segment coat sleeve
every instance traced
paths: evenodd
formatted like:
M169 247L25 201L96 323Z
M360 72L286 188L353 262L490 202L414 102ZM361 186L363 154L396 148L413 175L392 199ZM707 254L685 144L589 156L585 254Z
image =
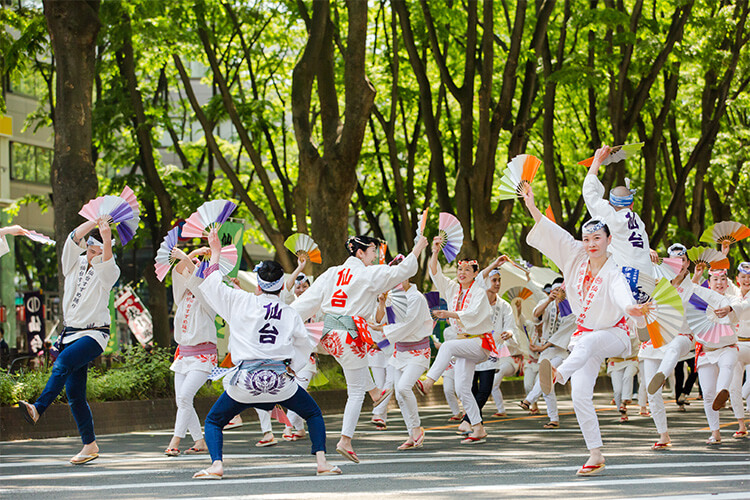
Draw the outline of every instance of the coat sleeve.
M430 271L430 277L440 295L446 302L450 301L454 294L458 292L459 285L456 282L445 277L440 266L437 266L437 273L434 274Z
M611 218L615 215L615 210L604 197L605 191L604 187L596 176L592 174L587 174L584 180L582 191L583 198L587 208L592 217L597 217L609 222Z
M95 263L92 262L92 266L96 272L95 274L102 288L106 290L109 290L113 288L120 276L120 270L115 261L114 255L111 258L105 261L99 261ZM99 260L99 257L95 258Z
M75 243L73 240L73 233L71 233L65 240L61 260L61 264L63 275L67 276L77 268L80 255L86 251L85 247L83 248Z
M232 311L239 310L238 307L248 293L242 290L231 288L225 285L219 272L212 272L209 276L205 278L198 288L202 296L205 303L228 323L232 323Z
M455 311L459 317L459 321L468 334L480 334L492 331L493 327L491 317L492 314L490 305L484 289L478 288L467 305L462 311Z
M303 321L306 321L315 315L321 308L325 295L326 290L331 287L331 281L335 275L336 268L332 267L319 276L307 290L303 293L290 305L299 315Z
M583 244L575 239L565 230L545 217L542 217L534 226L527 236L527 243L540 251L554 262L557 267L565 273L568 269L569 265L573 263L575 258L583 249Z
M411 252L402 262L394 266L383 265L371 266L367 268L369 272L373 274L370 284L372 290L379 294L390 290L404 281L415 275L418 269L418 264L416 258Z

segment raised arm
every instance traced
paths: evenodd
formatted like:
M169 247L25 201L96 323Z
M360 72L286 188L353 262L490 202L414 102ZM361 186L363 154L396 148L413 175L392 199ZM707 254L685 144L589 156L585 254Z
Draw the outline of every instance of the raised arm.
M285 289L291 291L295 284L296 279L299 275L304 269L307 263L307 259L304 254L298 255L298 265L292 273L287 279L285 285Z
M539 222L543 217L542 213L535 204L533 191L530 186L525 190L523 191L522 196L527 207L532 217L534 218L535 222Z

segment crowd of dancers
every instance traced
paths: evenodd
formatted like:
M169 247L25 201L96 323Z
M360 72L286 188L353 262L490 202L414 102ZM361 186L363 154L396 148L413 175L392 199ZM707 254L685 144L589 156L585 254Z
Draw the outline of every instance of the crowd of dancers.
M202 212L198 232L208 243L186 254L175 242L168 246L175 306L174 337L178 346L173 365L177 411L174 434L164 453L179 456L181 441L189 431L195 444L183 453L209 453L212 464L192 476L197 479L223 478L222 431L246 407L258 410L264 434L257 446L275 445L269 418L277 404L289 411L283 438L292 441L309 436L319 475L341 474L341 469L326 460L326 430L321 410L306 390L317 369L318 355L331 355L341 366L347 385L347 399L336 452L359 464L353 441L366 394L373 400L372 424L385 429L388 403L394 393L408 432L398 450L421 449L426 438L419 414L419 394L427 395L439 379L464 446L482 444L488 439L481 411L492 395L499 416L506 414L500 384L504 378L523 372L526 395L519 404L525 411L538 412L537 401L544 399L548 418L546 430L560 427L555 386L570 381L573 406L590 457L576 473L587 476L604 470L603 444L593 400L595 382L605 362L614 390L614 400L625 422L636 372L640 375L640 411L652 417L659 437L651 449L666 450L672 446L662 391L666 380L688 362L699 377L705 412L711 431L707 445L721 444L719 412L729 400L739 427L734 438L746 438L743 402L750 389L743 381L750 354L750 262L737 265L736 286L730 282L726 266L698 259L691 276L687 247L675 241L667 252L675 272L662 280L679 303L670 306L683 313L672 324L675 335L666 335L669 323L652 319L667 310L647 283L659 279L662 259L650 247L644 224L633 210L634 192L624 185L612 188L607 199L597 171L612 152L606 145L596 152L581 190L591 218L581 226L581 240L577 240L538 209L529 183L517 188L535 223L526 240L558 267L563 276L544 287L546 297L525 314L520 296L509 302L500 297L502 267L516 265L504 254L482 269L476 260L458 258L455 279L445 277L438 257L446 242L445 232L433 238L427 265L431 283L448 308L434 309L410 279L417 273L419 256L429 245L421 224L412 252L387 264L376 264L380 242L368 236L351 236L345 243L350 258L314 279L302 273L311 254L300 252L296 271L287 278L278 262L264 260L256 267L257 289L251 294L226 277L218 219ZM119 278L110 227L121 214L102 209L81 212L89 217L65 239L60 270L66 278L63 302L64 328L57 345L59 353L44 391L34 403L20 402L19 409L32 425L64 388L84 446L70 461L80 465L99 457L91 412L86 401L87 364L103 352L109 336L108 294ZM208 379L222 378L224 390L204 421L204 432L192 402L196 392ZM219 315L229 326L229 362L219 364L214 318ZM30 235L24 228L13 226L0 229L0 255L8 251L4 235ZM432 335L435 320L447 320L442 342ZM724 256L733 241L719 238ZM430 366L431 340L438 353ZM685 394L677 391L677 404L686 404ZM397 296L401 304L398 315L392 309Z

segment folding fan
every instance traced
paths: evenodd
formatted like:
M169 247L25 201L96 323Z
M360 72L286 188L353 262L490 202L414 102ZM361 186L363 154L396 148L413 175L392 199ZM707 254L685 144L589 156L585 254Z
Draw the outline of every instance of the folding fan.
M125 185L122 192L121 191L120 197L126 200L131 207L135 214L140 214L140 208L136 197L132 189Z
M210 229L225 222L237 207L233 202L225 200L214 200L202 204L186 221L182 228L182 236L189 238L202 238L206 237Z
M381 265L387 264L386 263L387 242L381 242L378 248L378 263Z
M25 236L33 241L40 243L51 245L55 245L55 241L45 235L32 230L27 230Z
M610 148L610 152L607 158L605 158L601 165L604 166L612 163L616 163L632 156L640 150L644 144L642 141L641 143L637 143L621 145ZM593 156L577 163L589 167L590 167L593 162L594 158Z
M654 308L645 313L646 327L654 347L658 348L670 342L680 331L685 313L682 301L676 289L671 285L667 279L662 278L657 284L652 294L652 301Z
M462 246L464 235L462 227L458 219L454 216L445 212L441 212L439 216L439 234L442 238L442 251L446 258L447 262L452 262L459 252Z
M137 201L135 201L136 210L134 210L130 202L126 199L119 196L110 195L106 195L95 198L84 205L78 213L89 221L94 221L103 216L107 216L111 218L111 224L115 224L123 246L127 244L132 238L137 228L139 220L137 206ZM131 197L130 193L123 191L129 197Z
M542 161L532 155L522 154L513 158L507 165L499 184L498 192L500 200L514 199L522 194L531 183Z
M223 247L222 247L219 259L219 271L224 277L233 270L237 262L237 248L233 245L228 245ZM201 278L205 278L205 271L209 266L210 256L206 256L205 260L202 260L198 267L197 276Z
M399 322L403 322L407 320L408 301L405 292L400 288L395 288L388 292L386 302L387 303L386 310L387 319L389 324L393 324Z
M682 268L682 258L671 258L669 257L661 259L659 264L653 266L653 274L656 279L665 278L669 280L675 278Z
M318 246L312 238L305 234L297 233L290 236L285 242L285 247L287 248L295 254L299 256L300 254L307 255L309 261L320 264L322 261L321 254Z
M424 295L430 310L436 309L440 309L442 307L439 292L435 291L424 293Z
M720 252L714 249L703 247L693 247L687 251L687 255L690 260L696 264L703 263L711 267L711 269L729 269L729 260Z
M305 323L305 327L313 338L318 342L322 338L324 322L317 322L315 323Z
M174 261L171 255L173 248L177 245L179 233L179 227L176 227L167 232L156 254L154 268L155 266L156 275L159 281L163 281Z
M714 243L720 244L724 242L734 243L750 236L750 228L738 222L730 221L725 221L713 225L707 228L701 236L700 241L711 244Z
M571 314L572 314L572 309L568 300L566 299L561 300L563 301L558 302L557 306L560 314L560 317L565 317Z
M518 286L510 288L506 291L505 295L508 302L512 301L514 298L519 297L523 300L527 299L533 295L533 292L529 288Z
M426 224L427 218L427 214L428 210L426 209L418 217L416 233L415 240L415 245L419 239L424 235L424 231Z
M556 222L553 211L552 212L551 206L548 206L545 211L545 214L547 218L551 221L556 223Z
M655 278L632 267L622 267L622 273L627 281L633 295L637 302L642 303L651 298L657 284Z
M319 368L311 378L308 385L311 387L320 387L327 384L329 380Z
M270 414L271 418L276 419L278 422L290 427L293 426L291 422L284 411L279 405L275 405Z
M696 288L696 293L692 294L686 306L686 319L690 328L696 337L704 342L713 343L718 343L721 337L734 335L734 331L730 325L720 321L713 312L716 307L720 305L721 296L717 293L707 289Z

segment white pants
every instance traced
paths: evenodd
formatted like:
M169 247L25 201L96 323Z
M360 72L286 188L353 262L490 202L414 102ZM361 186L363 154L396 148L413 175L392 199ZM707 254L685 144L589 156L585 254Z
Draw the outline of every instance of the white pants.
M375 368L371 367L374 381L377 387L384 390L389 389L394 387L394 368L391 364L384 368ZM389 394L380 404L373 408L372 415L380 418L387 421L387 416L388 406L393 394Z
M410 434L412 430L419 428L421 425L418 409L417 399L414 394L413 389L414 385L424 371L423 365L414 365L408 364L402 369L392 368L395 393L406 427Z
M270 412L262 409L254 408L258 416L259 421L261 429L262 434L272 432L272 425L271 416Z
M526 393L530 392L533 388L538 379L539 364L535 362L536 363L524 363L524 392Z
M559 422L559 416L556 395L554 386L549 394L543 396L541 389L538 377L532 389L526 395L525 400L530 403L535 403L542 395L546 404L547 414L551 422ZM549 359L552 367L557 368L560 366L564 359L562 356L555 356Z
M720 417L719 412L712 409L713 402L718 392L725 389L729 390L734 374L734 370L737 363L737 349L728 347L722 349L714 362L710 362L706 359L699 359L697 368L699 379L703 394L704 404L704 409L710 429L713 431L719 430Z
M667 417L663 397L663 389L661 386L655 394L647 396L651 415L658 433L661 434L668 432ZM641 361L643 369L643 382L650 381L659 370L662 360L656 359L644 359ZM646 385L644 382L640 385Z
M623 363L622 366L615 369L610 372L610 376L612 383L615 402L617 408L621 407L624 401L630 401L633 395L633 381L638 369L637 363L633 362Z
M433 380L437 380L448 366L452 357L456 357L455 370L455 386L457 395L461 402L471 425L481 424L481 414L475 398L471 390L475 365L486 360L488 356L487 351L482 348L482 338L477 338L451 340L443 344L440 348L434 362L426 376Z
M295 378L298 385L303 389L307 390L310 381L316 372L312 370L301 370ZM294 428L299 431L304 430L305 420L296 413L290 410L287 414L287 416Z
M738 342L738 361L734 371L733 377L730 389L731 404L735 418L740 419L744 419L743 392L743 388L742 379L746 369L746 366L750 365L750 345L746 342Z
M674 372L677 362L686 356L694 348L694 342L690 340L690 338L684 335L677 335L665 348L663 357L657 371L662 373L666 376L670 375ZM647 385L650 381L650 378L645 381Z
M347 384L347 400L344 411L341 435L352 438L360 415L362 406L365 398L365 393L376 387L374 383L368 367L366 366L359 368L350 369L342 366Z
M750 365L745 370L745 375L746 379L745 383L742 387L742 397L746 400L747 408L747 412L750 413Z
M461 411L455 389L455 369L444 371L443 378L443 392L447 403L453 415L459 415Z
M203 438L200 421L193 404L194 397L200 388L208 379L209 373L202 371L190 371L186 374L174 373L175 395L177 410L175 421L174 436L181 438L185 437L188 430L195 441Z
M639 387L638 392L638 402L639 406L644 407L646 406L648 401L647 394L647 386L648 382L645 378L643 364L642 362L639 362L638 383ZM674 387L674 384L671 386Z
M495 374L493 381L493 385L491 393L498 413L505 413L504 400L500 386L503 378L511 376L515 374L517 369L514 363L509 358L505 357L500 359L498 369Z
M571 393L575 414L588 449L600 448L602 444L601 436L597 417L593 402L593 392L600 367L606 357L620 357L627 353L630 341L623 330L614 327L604 330L599 330L585 333L575 344L569 357L559 366L558 373L564 382L571 379Z

